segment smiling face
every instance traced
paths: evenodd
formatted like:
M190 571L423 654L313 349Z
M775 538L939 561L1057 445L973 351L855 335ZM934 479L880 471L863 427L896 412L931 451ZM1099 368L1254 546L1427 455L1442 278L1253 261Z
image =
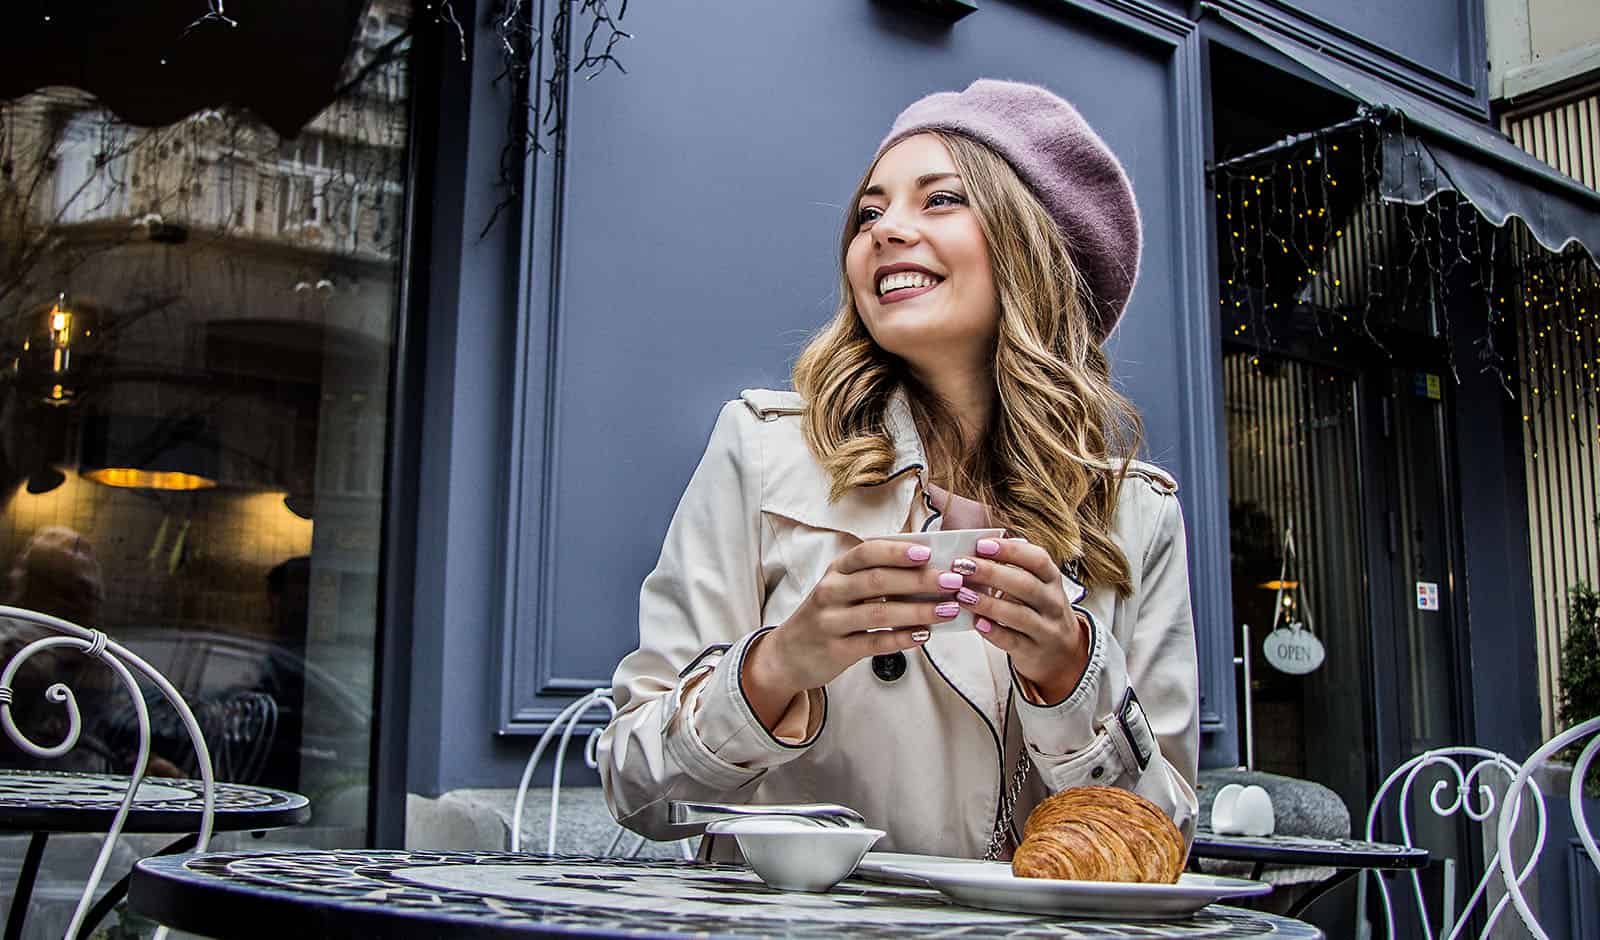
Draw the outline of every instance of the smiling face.
M918 134L896 144L879 159L857 205L857 228L846 249L845 270L855 308L875 343L921 372L989 363L998 325L999 307L988 243L955 163L943 142L932 134Z

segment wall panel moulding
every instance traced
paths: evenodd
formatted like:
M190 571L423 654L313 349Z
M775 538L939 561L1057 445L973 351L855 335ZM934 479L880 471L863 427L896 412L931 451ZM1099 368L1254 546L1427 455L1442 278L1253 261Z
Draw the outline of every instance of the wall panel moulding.
M968 0L880 0L884 5L925 11L946 20L953 22L977 11L977 4Z

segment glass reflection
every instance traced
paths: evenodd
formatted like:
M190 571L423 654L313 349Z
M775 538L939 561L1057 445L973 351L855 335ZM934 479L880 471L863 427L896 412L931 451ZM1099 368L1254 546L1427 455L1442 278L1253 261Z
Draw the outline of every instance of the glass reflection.
M337 97L294 137L284 137L240 108L203 109L159 128L128 124L86 91L54 86L0 104L0 558L9 601L100 628L162 670L192 704L208 735L220 779L284 787L312 797L313 825L282 837L301 844L352 845L365 843L387 389L404 187L409 3L376 0L361 15ZM44 684L67 678L85 706L86 741L59 769L120 770L130 765L131 712L100 667L62 657L18 678L18 721L37 739L48 740L59 709L41 698ZM156 774L197 772L175 714L151 696ZM24 627L0 623L0 654L10 654L32 637ZM35 762L0 738L0 763L21 767Z

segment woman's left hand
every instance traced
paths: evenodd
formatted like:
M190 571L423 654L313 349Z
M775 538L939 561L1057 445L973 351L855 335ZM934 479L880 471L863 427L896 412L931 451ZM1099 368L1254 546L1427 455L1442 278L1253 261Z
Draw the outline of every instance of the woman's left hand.
M1017 673L1032 682L1049 703L1061 702L1075 689L1088 664L1090 646L1088 628L1068 602L1060 570L1045 550L1023 540L979 539L976 558L957 558L951 568L963 576L964 584L956 599L975 614L975 628L991 643L1008 654Z

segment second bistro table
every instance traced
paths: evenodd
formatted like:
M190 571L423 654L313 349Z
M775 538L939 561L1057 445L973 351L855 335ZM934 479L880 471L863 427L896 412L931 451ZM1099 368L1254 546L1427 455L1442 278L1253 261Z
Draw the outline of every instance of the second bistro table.
M1112 940L1313 940L1322 936L1314 926L1288 918L1214 905L1189 918L1148 921L1097 920L996 912L956 906L930 888L893 886L851 879L822 895L772 890L746 867L675 860L561 857L493 852L336 851L221 853L146 858L135 865L129 903L135 911L171 927L224 940L305 936L323 939L383 937L395 940L492 940L539 937L634 938L838 938L926 938Z
M1414 870L1426 867L1431 857L1426 850L1414 847L1349 839L1328 839L1294 836L1262 836L1220 835L1200 829L1195 836L1190 853L1190 859L1210 859L1252 863L1253 867L1248 877L1258 881L1267 866L1301 866L1337 869L1336 875L1318 884L1289 908L1289 916L1298 916L1323 895L1363 870Z
M0 769L0 832L32 833L20 872L7 920L4 940L19 938L48 836L55 833L107 833L127 792L129 777L124 775ZM183 851L194 846L202 820L203 784L197 780L147 777L141 782L123 828L123 834L188 834L163 852ZM216 832L262 831L299 825L311 818L308 798L297 793L243 784L216 783L214 826ZM127 891L127 877L108 890L85 919L87 933Z

